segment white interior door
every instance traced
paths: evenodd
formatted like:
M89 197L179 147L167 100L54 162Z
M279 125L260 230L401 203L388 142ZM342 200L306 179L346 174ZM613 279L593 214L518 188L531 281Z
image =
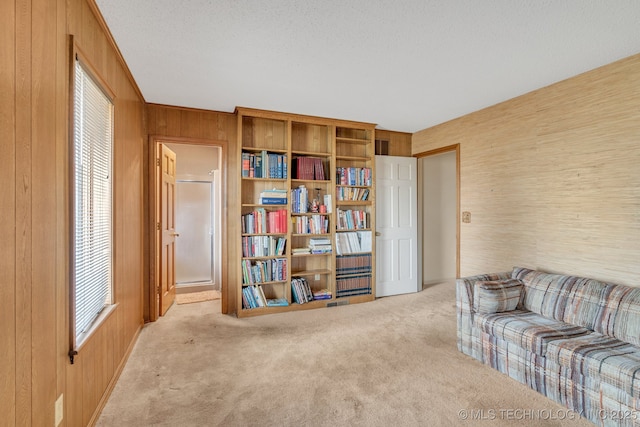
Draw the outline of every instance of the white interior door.
M376 156L376 279L376 296L385 296L415 292L419 291L418 264L418 246L417 183L417 158L390 156Z

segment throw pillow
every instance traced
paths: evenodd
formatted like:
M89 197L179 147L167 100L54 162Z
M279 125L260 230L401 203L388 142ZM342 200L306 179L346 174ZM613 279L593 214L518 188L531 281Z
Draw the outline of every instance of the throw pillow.
M503 312L515 310L519 302L524 283L517 279L504 279L506 280L486 281L476 281L474 285L474 311L478 313L483 313L485 314Z

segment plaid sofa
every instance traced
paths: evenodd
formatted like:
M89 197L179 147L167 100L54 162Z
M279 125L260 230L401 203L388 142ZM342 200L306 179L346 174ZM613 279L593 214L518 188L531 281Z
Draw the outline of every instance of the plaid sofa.
M640 426L640 288L605 283L590 279L556 274L515 267L513 271L462 278L456 281L458 349L569 408L598 425L617 425Z

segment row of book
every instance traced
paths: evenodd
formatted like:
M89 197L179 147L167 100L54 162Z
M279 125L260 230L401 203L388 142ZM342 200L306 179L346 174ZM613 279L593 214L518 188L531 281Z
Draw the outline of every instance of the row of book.
M336 241L336 254L340 255L353 253L372 252L372 235L371 231L358 231L356 232L342 232L336 233L335 239Z
M291 285L292 297L293 301L299 304L303 304L311 301L314 299L313 294L307 280L301 277L293 277L291 281Z
M284 298L266 299L262 286L258 285L249 286L243 287L242 291L243 309L249 309L261 307L289 306L288 301Z
M342 167L336 167L336 182L340 185L367 186L371 186L372 178L372 172L371 168Z
M369 219L369 215L366 211L362 210L347 210L337 209L337 230L349 230L364 229L369 228L370 221Z
M297 216L292 218L293 226L293 232L297 234L327 234L329 229L329 217L326 215L319 215L303 216Z
M286 209L267 212L264 208L257 208L256 210L241 216L241 225L242 233L247 234L274 233L287 233L287 217L288 213Z
M298 157L293 159L292 166L294 179L311 180L325 180L326 178L324 163L321 158L311 157Z
M368 254L345 255L336 257L336 276L341 276L359 274L366 274L372 272L372 257L370 253Z
M303 185L291 190L291 209L292 213L304 213L308 212L308 205L309 201L308 196L308 192L307 188Z
M342 201L364 201L368 200L370 190L365 188L352 187L348 187L338 186L336 189L336 194L337 200Z
M287 169L287 155L285 154L270 153L264 150L259 153L242 152L242 177L261 178L287 179L288 174Z
M275 189L262 191L260 194L259 203L267 205L287 205L287 190L281 189Z
M279 256L285 255L284 254L286 242L286 238L282 237L266 236L244 236L242 239L242 245L243 257L256 257Z
M364 275L346 277L344 278L336 278L336 296L341 297L371 294L372 291L371 286L371 274L364 274Z
M248 259L243 259L242 262L243 284L250 285L275 281L283 281L287 280L287 258L274 259L260 260L253 263Z

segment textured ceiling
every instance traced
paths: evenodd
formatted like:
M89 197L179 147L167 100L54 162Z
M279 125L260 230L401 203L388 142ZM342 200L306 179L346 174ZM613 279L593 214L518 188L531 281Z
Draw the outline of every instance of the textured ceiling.
M321 0L95 0L98 5L126 61L147 102L231 112L241 106L377 123L380 128L412 132L441 123L614 61L640 52L640 0Z

